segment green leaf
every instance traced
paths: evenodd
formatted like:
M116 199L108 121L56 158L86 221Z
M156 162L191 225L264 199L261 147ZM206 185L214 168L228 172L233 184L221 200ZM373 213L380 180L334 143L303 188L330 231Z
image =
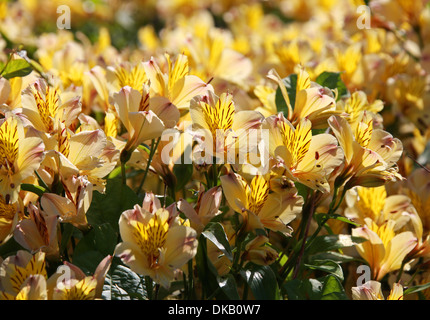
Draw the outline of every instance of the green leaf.
M226 276L220 277L217 278L219 286L223 292L228 298L230 300L240 300L239 294L237 290L237 285L234 276L231 274L227 274Z
M292 74L287 77L283 79L282 80L283 83L287 91L291 106L294 111L296 96L297 78L297 74ZM276 91L275 98L275 103L277 107L277 111L279 112L283 112L284 116L288 118L288 107L286 102L282 94L282 90L278 87Z
M340 281L336 276L332 275L328 275L328 276L324 278L323 285L321 300L348 300L348 298L342 285Z
M312 270L317 270L325 272L330 274L334 274L337 278L343 281L344 277L342 268L339 264L333 261L329 260L313 260L312 264L305 264L306 267Z
M85 270L89 272L94 272L100 261L108 255L113 255L118 239L118 232L114 230L110 224L106 223L92 228L77 244L73 254L73 263Z
M253 294L256 300L279 300L279 290L275 273L273 271L269 266L262 266L251 263L248 263L243 269L239 271L240 274L247 283Z
M339 235L327 235L317 236L314 240L312 244L307 250L307 255L315 254L315 253L335 250L347 247L350 247L363 242L367 240L359 237L354 237L350 235L341 234Z
M196 266L198 275L202 282L202 286L203 292L206 296L206 299L212 298L221 299L228 299L227 295L221 289L218 282L218 273L216 269L208 257L207 250L207 246L206 239L202 234L199 238L197 252L195 257L196 261Z
M348 91L344 83L341 78L341 74L338 72L328 72L326 71L322 73L317 77L316 82L321 85L330 89L337 89L338 91L338 98L339 98L348 94Z
M335 251L333 252L322 252L312 255L308 257L308 261L312 264L314 261L323 260L331 260L337 263L341 263L350 262L358 259L355 258L347 255L345 255Z
M16 77L23 77L31 73L33 69L32 68L31 66L26 60L22 59L16 59L14 60L10 60L6 65L2 71L1 76L2 76L7 79L10 79Z
M20 245L20 244L15 241L14 237L9 238L7 241L0 244L0 257L2 257L4 259L9 256L14 255L16 255L17 251L22 250L27 250Z
M227 236L223 227L220 223L216 222L209 222L202 233L202 235L208 239L216 245L224 254L231 262L233 259L233 257L230 245Z
M105 195L94 191L92 202L87 214L87 218L90 225L94 226L109 223L115 231L119 232L119 228L118 224L121 213L129 209L132 209L135 204L141 204L140 200L133 190L132 190L126 185L122 184L120 177L113 179L107 179L107 185Z
M179 164L175 164L173 168L173 172L175 176L177 181L176 182L175 191L182 190L182 188L191 180L193 173L193 168L194 168L193 164L188 164L183 163Z
M298 279L295 279L284 283L283 288L286 293L289 300L320 300L321 296L321 292L323 287L323 285L319 280L315 279L306 279L302 280Z
M299 195L306 199L306 198L310 191L310 188L303 184L299 182L294 182L296 188Z
M147 296L144 284L141 277L126 266L119 264L113 264L110 271L106 276L105 281L103 288L102 297L107 300L120 300L147 299Z
M414 286L409 288L405 290L404 291L404 295L407 295L420 292L421 291L425 290L429 288L430 288L430 282L422 285L420 285Z
M286 282L283 286L283 288L286 293L289 300L348 300L347 296L341 283L337 277L333 275L329 275L323 278L313 279L296 279Z
M47 190L41 186L30 184L25 183L21 184L21 190L31 192L37 194L38 196L42 196Z
M315 220L317 221L318 225L321 225L322 221L328 218L328 219L332 219L344 222L348 224L350 224L356 227L360 227L361 226L360 224L353 221L344 216L337 214L332 214L328 215L325 213L320 213L315 215Z

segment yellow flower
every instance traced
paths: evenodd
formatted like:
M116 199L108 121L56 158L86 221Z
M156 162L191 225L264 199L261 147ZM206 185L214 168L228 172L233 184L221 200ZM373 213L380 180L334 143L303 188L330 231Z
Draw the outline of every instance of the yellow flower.
M172 64L170 56L166 54L166 59L168 63L168 74L163 73L157 63L152 58L148 61L144 63L146 73L150 82L150 89L151 96L159 96L168 98L170 102L180 110L188 108L191 99L198 95L203 95L212 90L212 86L208 85L196 76L189 74L188 59L186 55L180 54L177 56L175 64Z
M127 61L122 63L116 67L108 67L108 71L112 72L115 76L116 81L112 81L116 86L116 90L120 89L127 86L139 91L141 94L143 89L143 85L149 80L146 74L143 62L140 62L135 64L131 64L131 63Z
M402 263L407 254L417 246L417 239L410 230L396 234L395 229L396 221L390 220L379 226L369 218L365 218L365 226L353 229L351 235L364 238L368 240L355 246L363 259L367 261L372 271L372 278L378 281L382 279L387 274L393 271L400 269Z
M222 196L222 191L221 187L214 187L205 192L203 185L201 185L196 204L194 207L188 202L184 199L182 199L177 202L177 206L179 211L184 213L186 217L190 220L191 227L196 230L199 235L202 232L205 226L209 223L211 219L221 212L219 208L221 204Z
M347 114L346 118L352 127L355 128L361 120L364 111L372 115L375 121L376 116L378 112L382 111L383 107L383 103L381 100L377 100L372 103L368 103L367 95L362 91L356 91L351 94L351 96L344 100L340 100L337 104L337 107L342 110ZM378 122L383 122L380 118Z
M34 171L38 169L43 158L44 152L44 145L41 139L34 137L30 137L26 136L24 128L20 120L15 115L7 114L5 119L2 119L0 126L0 194L4 199L6 204L13 203L18 200L18 194L20 190L22 181L34 174Z
M21 286L20 290L16 296L12 295L5 292L0 292L0 300L47 300L48 296L46 279L44 275L37 274L28 276Z
M106 274L110 267L112 260L112 256L108 255L98 265L92 276L88 276L78 267L68 262L64 262L64 265L58 267L56 272L47 280L49 297L50 300L89 300L100 299L102 292Z
M260 175L255 176L249 184L243 177L235 173L231 172L220 177L224 194L231 208L243 216L244 230L248 231L251 230L267 228L274 231L280 231L286 234L290 233L289 227L286 225L290 222L300 213L303 202L302 197L297 195L297 190L294 188L285 189L282 193L270 192L269 182L264 176Z
M380 282L371 280L362 285L352 288L352 296L353 300L385 300L382 291ZM398 283L394 283L389 295L386 300L403 300L403 286Z
M64 284L59 290L58 286L55 290L54 288L53 300L93 300L95 297L95 289L97 285L97 280L90 276L88 276L81 280L72 279Z
M87 180L85 176L71 176L70 178L61 180L65 191L65 197L52 193L44 193L41 199L41 205L44 209L44 212L49 216L58 216L60 222L66 223L70 223L79 228L86 228L88 224L86 214L91 204L93 192L93 185Z
M259 141L259 137L256 133L252 138L248 135L253 130L257 131L260 128L263 117L260 113L252 110L246 110L236 111L235 108L232 95L228 93L222 93L219 97L210 91L207 96L200 96L195 98L191 101L190 112L192 123L191 133L197 138L199 143L195 151L205 153L206 163L212 163L212 156L221 159L222 163L237 164L245 164L247 154L255 149ZM201 159L195 159L197 162Z
M311 121L305 118L300 121L296 128L281 114L267 117L263 123L263 129L269 130L270 134L267 144L269 147L269 154L278 161L279 165L285 169L285 174L288 178L301 183L313 189L319 190L323 192L328 192L330 188L327 178L334 169L341 165L343 157L343 152L338 146L336 138L328 134L319 134L312 137L312 126Z
M51 134L60 130L59 125L61 122L66 127L68 127L74 122L81 111L81 106L80 99L72 93L65 92L61 93L59 87L52 87L46 84L44 80L38 79L25 90L23 91L22 100L23 107L22 112L28 119L35 128L41 132L45 132Z
M57 225L58 217L55 215L48 216L34 204L30 203L27 207L27 209L29 216L20 220L14 232L14 239L22 246L26 249L32 252L43 251L48 259L53 258L58 258L59 250L57 234Z
M408 213L411 209L411 201L406 195L393 195L387 196L385 185L373 188L359 187L349 190L346 195L346 202L347 206L344 215L360 224L364 224L365 218L371 218L376 224L380 225L384 223L388 220L392 220L396 221L396 230L402 227L409 220Z
M128 133L128 140L122 151L130 155L133 150L144 141L160 137L165 127L165 125L155 112L150 109L151 101L146 102L149 97L145 91L143 95L138 91L126 86L113 96L116 111L121 121ZM174 107L172 111L171 104L163 99L164 100L156 100L160 103L155 103L156 110L166 110L167 115L174 116L178 114Z
M20 292L23 296L25 294L20 291L27 285L26 280L31 276L41 275L46 281L47 277L47 272L45 268L45 253L39 252L33 255L28 252L23 250L19 250L16 255L10 256L3 261L0 267L0 279L1 289L0 296L16 297Z
M118 244L115 250L117 256L136 273L149 276L156 282L167 288L170 286L170 281L175 277L175 272L195 256L197 249L196 231L190 227L182 225L178 216L171 216L168 211L162 208L152 213L137 205L132 209L122 213L119 223L122 242Z
M2 244L9 240L12 237L14 229L18 222L19 218L19 213L18 202L11 204L6 204L4 198L0 194L0 244Z
M394 181L402 178L397 172L395 166L402 153L403 149L401 141L382 129L373 129L373 120L370 115L364 113L362 118L354 130L344 118L333 116L329 118L329 125L337 139L344 152L345 160L340 177L347 182L349 188L357 185L361 186L374 187L379 186L390 180Z
M336 102L333 93L330 89L323 87L316 83L311 81L308 72L300 65L297 75L295 102L293 106L290 100L285 85L278 74L273 69L269 71L268 78L274 80L278 85L288 108L287 120L290 121L293 126L296 126L305 118L311 121L313 129L327 128L327 119L333 115L339 114L342 112L336 109Z
M272 248L268 245L265 245L270 241L267 237L260 235L255 238L246 244L245 249L242 258L259 265L269 265L273 263L278 258L278 254L276 250Z

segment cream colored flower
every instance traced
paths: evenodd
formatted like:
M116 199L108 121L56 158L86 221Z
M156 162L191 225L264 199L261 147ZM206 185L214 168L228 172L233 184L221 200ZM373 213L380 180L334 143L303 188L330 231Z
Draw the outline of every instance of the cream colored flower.
M142 275L149 276L156 282L167 288L170 286L170 281L174 279L175 272L195 256L197 249L196 231L189 227L182 225L178 216L173 216L166 210L161 208L152 213L137 205L132 209L122 213L119 223L122 242L118 244L115 250L117 256L135 272Z

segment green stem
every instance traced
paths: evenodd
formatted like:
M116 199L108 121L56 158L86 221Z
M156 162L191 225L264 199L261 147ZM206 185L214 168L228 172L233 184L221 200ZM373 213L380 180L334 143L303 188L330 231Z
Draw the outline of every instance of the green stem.
M159 143L161 139L161 137L156 140L155 142L155 139L152 139L151 148L148 159L147 165L144 172L144 175L138 188L136 191L137 195L138 194L140 193L145 181L149 171L150 165L157 149Z
M121 168L122 180L122 184L125 185L126 183L126 173L125 162L121 162Z
M193 261L191 258L188 263L188 287L189 299L194 301L195 297L194 278Z
M147 295L149 300L152 300L153 284L152 280L149 276L145 276L145 284Z
M310 208L308 213L307 218L304 236L303 236L300 250L297 262L295 268L293 276L293 280L294 279L298 276L299 271L301 267L301 264L305 249L306 243L306 239L308 235L310 226L315 209L315 193L312 193L310 200Z

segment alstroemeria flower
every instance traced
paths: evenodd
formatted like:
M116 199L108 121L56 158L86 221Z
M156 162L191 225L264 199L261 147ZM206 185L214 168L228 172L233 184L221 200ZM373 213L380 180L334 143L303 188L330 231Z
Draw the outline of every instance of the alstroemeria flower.
M23 107L22 109L22 113L31 123L34 127L41 132L51 134L60 130L57 124L61 123L68 127L76 120L81 110L81 103L79 97L71 92L60 92L59 87L52 87L47 85L44 80L41 79L36 81L23 91L22 100Z
M250 138L250 133L254 128L256 134L263 120L263 116L258 112L251 110L236 111L235 108L232 95L228 93L222 93L219 97L210 91L206 96L200 96L195 98L191 101L190 112L192 123L191 133L199 143L196 152L205 153L206 163L212 163L212 157L220 158L224 162L231 164L244 164L247 159L248 153L255 152L262 135L255 134L255 139ZM195 161L201 161L201 159L195 159Z
M14 239L22 246L26 249L32 252L42 251L45 252L47 258L59 258L59 247L57 235L57 225L58 217L54 215L47 216L40 208L31 203L27 207L27 209L29 216L20 220L14 232Z
M0 267L0 297L7 299L12 299L18 295L23 288L23 287L27 285L26 280L31 276L40 275L45 279L47 279L47 272L45 266L45 253L39 252L33 255L28 252L20 249L15 255L7 257L2 263Z
M379 225L383 224L386 220L392 220L396 221L396 230L400 229L409 220L408 213L411 209L411 201L406 195L393 195L387 196L385 185L375 188L357 187L348 191L345 198L347 207L345 208L344 215L360 224L364 224L364 219L369 218Z
M357 228L352 230L352 235L356 237L361 237L368 240L356 245L357 250L362 258L367 261L372 271L372 279L379 281L387 274L393 271L400 269L402 263L407 254L413 250L417 244L417 239L412 232L408 231L402 232L396 234L395 229L396 221L390 220L379 226L369 218L365 218L365 226Z
M212 86L206 83L196 76L189 74L188 59L186 55L180 54L178 55L174 64L171 61L170 56L166 54L166 59L168 63L168 74L163 73L158 65L153 58L143 64L150 83L151 96L157 97L158 96L167 98L170 102L180 110L187 109L191 99L198 95L204 95L208 92L213 90Z
M44 145L41 139L34 137L30 137L26 136L24 127L19 119L15 116L11 114L6 114L6 118L1 120L0 125L0 192L6 204L17 202L22 181L32 175L39 167L44 155Z
M290 229L286 226L290 222L300 213L303 202L303 198L297 194L297 190L293 187L285 189L283 193L274 192L270 193L270 183L264 176L260 175L255 176L249 184L241 175L231 172L220 177L223 191L226 198L231 208L242 215L244 219L244 230L262 229L267 228L274 231L280 231L289 235Z
M104 179L115 167L119 158L119 151L112 142L107 139L105 133L100 129L88 131L81 131L75 134L64 128L57 133L58 137L58 142L54 150L48 151L39 171L39 173L45 182L50 185L59 175L63 179L67 179L74 175L86 176L89 181L93 184L94 189L102 193L104 192L106 183Z
M12 237L14 228L17 224L19 219L19 215L20 211L18 206L19 202L6 204L4 198L0 194L0 245L6 242Z
M161 114L161 110L165 110L172 121L176 115L177 117L176 121L180 118L177 109L166 99L147 100L149 97L147 91L143 95L138 91L127 86L122 88L119 92L114 94L113 98L116 111L121 121L128 133L128 139L122 151L128 155L144 141L154 139L160 137L165 127L164 122L157 116L156 112ZM151 110L151 105L156 111ZM163 116L167 116L165 113Z
M48 296L46 280L45 276L38 274L34 275L31 275L25 280L21 286L20 290L16 296L3 292L2 294L0 291L0 300L47 300Z
M72 176L67 179L62 179L62 183L65 191L65 197L52 193L44 193L40 201L45 213L49 216L54 215L59 217L59 221L63 223L70 223L79 228L85 228L88 224L86 214L90 206L92 200L93 188L92 184L87 179L85 176Z
M274 249L265 244L269 242L269 238L265 236L260 235L255 238L248 243L245 248L242 258L256 264L261 265L269 265L276 261L278 257L278 252Z
M300 71L297 75L296 92L294 106L291 102L284 84L282 80L274 70L269 71L268 78L273 80L278 84L288 108L288 114L287 119L293 126L297 126L299 122L306 118L311 121L313 129L327 128L327 119L333 115L340 114L341 111L336 110L336 102L332 92L328 89L310 80L310 77L303 67L300 67Z
M209 223L211 219L221 212L219 208L221 204L222 196L222 191L221 187L214 187L205 192L203 186L201 186L199 191L198 198L194 207L188 202L184 199L182 199L177 202L177 206L179 211L184 213L186 217L190 220L191 227L195 229L199 234L203 231L204 227Z
M156 282L167 288L170 286L170 281L175 277L175 272L195 256L197 249L196 231L190 227L182 225L178 216L173 216L165 209L161 208L152 213L137 205L132 209L122 213L119 223L122 242L118 244L115 250L117 256L135 272L142 275L149 276Z
M352 300L385 300L382 291L380 282L371 280L360 286L352 287ZM403 286L398 283L394 283L389 295L386 300L403 300Z
M101 298L105 277L112 263L112 256L108 255L100 262L92 276L88 276L78 267L69 262L65 261L63 265L58 267L57 270L48 280L49 299L56 300L92 300Z
M345 160L340 178L347 182L348 187L358 186L375 187L384 184L386 181L399 179L402 177L396 172L395 165L402 153L403 149L401 141L382 129L373 130L373 118L364 112L362 119L356 126L355 131L344 118L332 116L328 122L332 130L344 152Z
M341 165L343 157L343 152L339 147L336 138L329 134L319 134L312 137L312 125L311 121L305 118L300 121L295 128L292 125L280 112L280 114L267 117L263 123L263 129L269 130L270 134L267 144L269 147L269 153L274 159L278 161L278 166L285 168L285 176L294 181L297 181L313 189L319 190L322 192L328 192L330 188L327 178L334 169Z

